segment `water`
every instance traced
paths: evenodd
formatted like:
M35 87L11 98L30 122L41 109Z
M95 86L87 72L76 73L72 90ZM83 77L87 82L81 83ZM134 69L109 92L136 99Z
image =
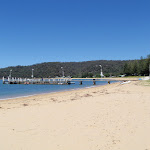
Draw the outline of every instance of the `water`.
M63 91L71 90L81 88L92 87L93 85L92 79L91 81L86 81L82 80L83 82L83 84L81 85L79 85L79 81L72 80L72 82L75 82L75 84L67 85L38 85L32 84L28 85L18 84L2 84L2 80L0 80L0 100L12 98L27 96L32 95L38 94L49 93ZM106 81L102 80L104 81L96 81L96 86L99 85L103 85L108 84L108 81L104 80ZM111 82L116 82L114 81L113 81Z

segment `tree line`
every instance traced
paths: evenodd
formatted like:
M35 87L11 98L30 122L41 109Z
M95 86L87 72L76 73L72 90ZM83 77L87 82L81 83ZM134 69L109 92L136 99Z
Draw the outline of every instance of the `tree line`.
M148 56L145 58L141 57L141 59L139 60L130 61L125 63L124 68L124 74L126 74L126 76L147 76L149 75L150 59L150 55L146 55Z

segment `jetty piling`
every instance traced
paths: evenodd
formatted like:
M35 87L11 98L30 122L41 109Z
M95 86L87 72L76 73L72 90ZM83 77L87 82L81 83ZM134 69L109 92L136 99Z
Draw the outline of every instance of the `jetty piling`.
M93 81L93 85L96 85L96 82L94 78Z
M82 81L80 81L79 84L82 85Z

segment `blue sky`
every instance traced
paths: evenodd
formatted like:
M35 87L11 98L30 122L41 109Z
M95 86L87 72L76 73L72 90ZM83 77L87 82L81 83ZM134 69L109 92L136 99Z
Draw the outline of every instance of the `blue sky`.
M105 60L115 60L138 59L142 56L147 56L150 52L150 0L74 0L4 0L0 0L0 68L19 65L29 65L44 62L49 62L58 61L65 62L72 61Z

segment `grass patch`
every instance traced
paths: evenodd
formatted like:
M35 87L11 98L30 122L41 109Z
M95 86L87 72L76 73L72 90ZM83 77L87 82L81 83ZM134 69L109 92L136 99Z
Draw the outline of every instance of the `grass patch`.
M150 86L150 80L145 80L141 81L141 84L145 86Z
M125 78L141 78L145 76L143 76L125 76Z

